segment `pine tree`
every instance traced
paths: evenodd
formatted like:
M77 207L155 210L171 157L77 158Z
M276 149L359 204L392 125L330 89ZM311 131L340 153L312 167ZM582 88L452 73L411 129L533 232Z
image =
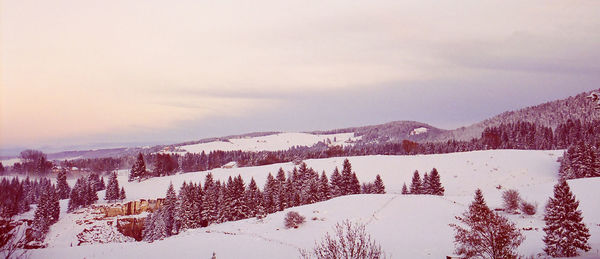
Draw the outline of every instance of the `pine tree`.
M272 213L276 211L275 206L276 208L275 201L275 193L278 192L277 186L275 181L276 181L272 174L270 173L269 173L264 187L263 190L264 190L263 195L263 202L264 210L268 213Z
M304 204L311 204L319 201L320 199L320 182L317 176L316 180L315 178L311 178L308 182L309 182L308 187L308 193L307 191L306 196L304 199Z
M353 194L354 186L352 175L352 168L351 164L348 159L345 159L343 163L342 174L341 172L342 179L342 183L340 187L343 196L344 195ZM358 188L360 191L360 184Z
M57 181L58 195L60 199L68 199L70 194L71 189L68 184L66 180L67 178L65 168L58 172Z
M171 235L167 227L167 222L165 221L166 217L164 208L160 208L153 213L147 216L144 223L143 238L144 241L153 242L151 241L162 239Z
M371 194L375 193L374 188L374 184L372 183L362 183L361 188L361 194Z
M214 181L211 173L208 173L205 178L204 185L204 194L201 206L201 210L202 220L206 221L208 225L209 224L217 221L218 207L218 202L217 204L219 193L219 189L216 185Z
M331 178L331 196L332 198L337 197L343 195L343 182L341 174L339 172L338 168L336 167L333 172Z
M415 169L410 187L410 193L413 194L421 194L422 192L421 188L422 188L421 184L422 185L420 176L418 171L416 170Z
M145 164L143 155L139 152L137 159L132 168L129 175L129 181L133 181L136 180L140 181L146 177L146 166Z
M178 207L177 212L180 223L180 229L191 229L200 227L201 223L200 219L201 217L201 203L198 199L197 193L199 190L191 182L189 185L185 182L184 182L179 192L178 201Z
M259 206L261 206L262 200L262 195L253 177L252 177L250 182L247 187L245 195L246 199L246 203L248 207L248 217L253 217L259 214ZM265 212L260 212L263 213Z
M385 194L385 187L383 182L379 174L377 174L374 183L374 193L379 194Z
M436 168L433 168L430 175L429 176L429 185L428 183L429 190L429 194L441 196L445 195L444 194L445 190L441 183L440 176Z
M426 172L423 177L423 179L421 185L421 189L420 194L431 194L430 185L430 181L428 173Z
M94 186L92 184L87 178L84 182L85 182L84 189L83 193L85 194L85 203L84 201L85 206L87 206L94 203L98 200L98 196Z
M323 171L320 178L319 183L319 201L322 201L327 200L331 198L329 182L326 174L325 171Z
M50 224L54 224L54 223L58 222L60 214L60 206L59 195L55 188L52 185L49 189L50 197L49 206L48 204L50 215Z
M243 180L239 174L238 176L234 178L232 182L228 182L228 201L225 203L228 208L228 219L233 221L247 218L249 213L248 212L248 208L244 198L245 190L245 184Z
M101 177L99 185L100 188L97 190L106 190L106 187L104 177Z
M175 191L172 183L170 183L166 195L162 210L163 210L162 215L168 237L178 231L176 222L177 202L177 195Z
M105 196L105 200L110 201L108 202L113 202L119 199L120 195L120 190L117 178L116 172L113 172L110 177L109 180L108 185L106 189Z
M407 183L404 183L402 188L402 192L400 192L404 195L411 193L409 192L407 187L406 184Z
M491 211L485 202L481 190L477 189L475 193L475 199L469 206L468 210L464 213L462 217L456 217L462 225L450 224L455 230L456 253L460 254L468 258L491 258L495 259L506 258L517 258L516 250L525 238L523 236L514 224L504 217Z
M43 188L37 208L34 214L34 219L32 224L33 234L34 239L39 241L43 241L48 231L50 226L58 221L60 212L60 207L59 203L58 196L54 187L50 184L46 184Z
M360 190L361 188L360 183L356 175L357 174L353 172L351 175L350 181L349 192L348 194L360 194Z
M561 165L559 171L559 176L564 180L588 177L595 177L600 176L600 156L596 147L589 145L582 141L579 142L570 146L569 147L561 159Z
M568 184L565 180L562 180L554 186L554 197L551 197L546 205L544 219L546 226L544 229L545 235L543 240L546 245L544 250L549 256L556 257L572 257L578 255L578 249L588 252L591 248L587 242L590 236L589 231L583 221L582 212L578 210L579 202L572 193Z
M126 193L124 189L124 187L122 187L120 191L119 198L122 202L123 201L126 199Z
M195 215L193 222L194 222L193 226L198 227L206 226L206 221L204 221L202 212L203 206L204 197L205 193L203 191L202 185L199 183L193 185L192 189L195 189L195 193L194 191L191 192L193 192L195 196L193 199L195 205L193 208L194 210L192 214Z
M215 214L216 219L215 223L220 223L224 222L224 219L226 219L227 208L225 203L228 196L227 191L227 187L226 183L222 183L218 180L217 180L214 187L216 191L217 196L216 201L216 216Z
M293 202L290 195L293 191L294 187L291 183L291 178L286 180L285 172L280 168L275 179L275 185L276 191L274 194L274 203L276 211L281 211L288 207L294 206L290 204ZM289 182L286 186L286 184L289 179Z
M93 173L88 176L88 180L93 187L95 191L99 191L104 189L103 188L99 175L97 173Z
M81 179L77 179L76 183L71 191L70 196L70 198L68 202L68 210L69 212L74 210L80 206L81 204L81 199L79 196L79 187L81 183Z
M50 212L49 208L50 200L50 193L44 192L40 198L38 205L34 214L34 219L32 224L33 234L34 239L39 241L43 241L46 235L49 230L50 222Z
M86 177L82 177L77 179L76 183L71 191L70 198L68 205L68 211L72 211L80 207L84 207L94 203L99 199L96 192Z

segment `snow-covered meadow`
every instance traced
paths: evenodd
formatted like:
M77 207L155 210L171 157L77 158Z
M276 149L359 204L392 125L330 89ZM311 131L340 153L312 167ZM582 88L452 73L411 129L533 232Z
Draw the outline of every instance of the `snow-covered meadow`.
M323 142L329 145L339 145L344 146L358 140L362 137L354 137L354 133L324 134L296 133L290 132L288 133L280 133L258 137L234 138L197 144L180 146L176 151L170 153L183 153L187 152L194 153L200 153L204 151L206 153L217 150L228 151L235 151L239 150L244 151L276 151L287 150L296 146L311 146L319 142Z
M299 256L298 248L308 249L337 223L345 219L366 224L368 232L380 243L387 254L393 258L440 258L453 253L453 230L447 225L456 221L454 217L461 214L472 200L475 188L481 188L490 207L496 208L501 206L501 192L512 187L520 191L522 199L539 204L537 214L533 216L507 215L520 228L533 228L522 233L527 237L519 249L520 254L527 256L542 253L543 206L552 192L552 187L557 182L558 159L563 151L540 151L496 150L446 154L407 156L369 156L348 158L360 181L372 181L376 174L380 174L385 184L388 195L355 195L340 197L324 202L292 208L269 215L264 220L250 219L211 225L205 228L190 230L169 238L151 243L137 242L70 246L77 232L72 226L76 216L62 212L60 221L52 226L47 240L49 248L31 251L32 258L163 258L169 256L180 258L209 258L215 251L218 258L291 258ZM600 178L589 178L569 181L574 193L580 201L580 208L591 234L590 243L593 249L586 255L599 256L600 242L600 204L597 200L600 195ZM128 200L155 198L164 196L169 183L173 183L177 190L184 181L202 182L207 172L197 172L150 179L140 182L127 182L127 171L119 171L120 184L127 190ZM401 195L400 191L404 182L408 185L414 171L429 172L433 167L437 168L446 191L444 197L419 195ZM275 174L280 166L287 171L293 168L292 162L258 167L236 168L211 170L214 178L222 180L240 174L247 184L252 176L262 188L269 172ZM336 166L341 168L344 157L304 161L319 172L325 170L329 176ZM308 221L298 229L284 229L283 218L288 211L296 211L305 216ZM99 191L98 196L102 198L105 194Z

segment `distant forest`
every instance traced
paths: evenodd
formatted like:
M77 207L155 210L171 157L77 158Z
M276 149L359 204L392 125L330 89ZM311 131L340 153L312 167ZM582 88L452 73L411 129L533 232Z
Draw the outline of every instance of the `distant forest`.
M457 141L417 143L412 141L359 143L352 146L330 146L322 141L310 147L293 147L284 151L262 151L258 152L238 151L213 151L209 153L164 154L158 153L143 154L143 157L149 168L149 177L175 174L177 172L187 172L204 171L222 167L234 162L237 167L256 166L287 162L294 162L299 165L303 160L336 157L375 155L399 155L438 154L482 150L505 149L547 150L566 149L572 152L584 149L594 162L584 163L600 163L599 153L600 145L599 137L600 131L599 121L582 122L578 120L567 120L566 123L559 124L555 129L529 122L506 123L498 126L485 128L480 137L467 141ZM64 161L54 164L46 159L45 154L38 151L27 150L21 153L22 162L7 168L1 167L0 171L10 171L18 173L35 173L44 175L59 167L71 169L75 168L85 172L105 173L120 169L130 169L139 156L127 156L112 158L79 159ZM570 179L576 173L568 173Z

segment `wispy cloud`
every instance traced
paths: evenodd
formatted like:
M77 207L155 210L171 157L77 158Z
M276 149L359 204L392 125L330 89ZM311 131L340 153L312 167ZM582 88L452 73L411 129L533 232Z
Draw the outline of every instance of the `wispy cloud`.
M228 0L216 2L182 1L174 3L130 0L117 2L62 0L53 1L7 0L0 12L0 63L0 145L29 145L75 138L97 141L120 139L169 139L276 129L314 129L404 119L414 119L449 127L477 120L496 112L525 103L592 88L599 82L600 4L596 1L452 1L415 0L362 2L342 1L271 1L251 2ZM482 109L473 109L457 102L472 102L489 93L495 93L495 100ZM535 99L540 86L555 92ZM521 99L510 96L518 87L523 90Z

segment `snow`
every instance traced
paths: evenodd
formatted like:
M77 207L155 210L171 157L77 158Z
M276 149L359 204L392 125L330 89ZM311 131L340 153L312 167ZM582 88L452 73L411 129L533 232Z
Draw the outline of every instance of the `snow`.
M0 160L0 161L4 167L12 166L16 163L22 162L20 158L12 158L10 159Z
M422 134L427 132L428 130L427 128L423 127L418 127L420 128L416 128L412 130L409 134L410 136Z
M243 151L275 151L286 150L295 146L311 146L321 141L327 143L328 138L332 145L340 145L342 146L349 145L348 140L355 141L361 137L354 137L354 133L326 134L292 133L279 133L260 137L238 138L233 138L226 141L216 141L178 147L179 152L201 153L203 151L206 153L217 150L228 151L242 150Z
M306 160L307 165L320 173L325 170L329 177L336 166L341 169L344 159L348 158L360 182L374 181L376 175L380 174L385 184L388 193L400 193L403 183L409 184L414 171L418 170L422 176L425 172L429 172L435 167L439 170L442 182L446 188L446 195L458 196L463 195L471 196L476 188L480 188L484 190L493 189L499 184L506 188L517 188L544 182L555 182L559 163L555 161L564 151L530 151L508 150L496 150L492 151L481 151L447 154L404 156L388 156L380 155L372 156L342 157ZM280 167L286 171L291 171L295 165L292 162L262 166L234 168L220 168L202 172L185 173L169 176L152 178L141 182L127 182L129 170L121 170L118 177L120 185L125 187L128 200L147 199L153 199L164 196L171 181L177 190L184 181L203 182L207 173L211 172L215 180L227 181L227 177L241 175L247 185L253 176L259 187L263 187L269 172L275 176ZM104 197L104 191L98 193L99 197Z
M137 242L86 245L78 247L70 247L70 236L75 236L77 231L73 226L73 217L62 212L60 221L52 227L48 240L49 248L31 251L31 258L161 258L169 256L180 258L209 258L215 251L218 258L286 258L299 256L298 248L309 249L327 232L331 232L335 224L345 219L366 224L367 230L382 246L388 255L394 258L440 258L453 253L453 229L447 225L456 222L454 217L461 214L472 200L475 188L481 188L488 205L492 208L501 207L501 193L508 188L516 188L526 201L537 203L538 211L535 216L507 215L520 228L532 227L531 231L521 231L527 238L518 250L525 257L543 252L543 208L557 179L558 158L563 151L540 151L494 150L447 154L410 156L365 156L348 158L360 181L371 181L380 173L389 194L381 195L355 195L340 197L324 202L292 208L272 214L261 220L255 218L212 225L205 228L190 230L173 237L151 243ZM593 248L587 255L596 257L600 246L600 204L596 201L600 194L600 178L589 178L568 181L580 204L584 219L591 233L590 244ZM142 182L127 182L127 170L119 171L119 184L125 186L128 200L163 197L170 182L178 189L183 181L203 181L207 172L197 172L150 179ZM428 172L434 167L438 168L447 196L399 195L403 182L409 183L414 171ZM224 180L228 177L241 174L247 184L252 176L262 189L268 172L275 173L280 166L289 171L294 165L289 163L256 167L217 169L211 171L216 179ZM325 170L329 176L335 166L341 167L344 157L304 161L318 171ZM306 217L307 222L297 229L284 229L283 218L288 211L296 211ZM99 191L98 196L102 199L104 193Z

